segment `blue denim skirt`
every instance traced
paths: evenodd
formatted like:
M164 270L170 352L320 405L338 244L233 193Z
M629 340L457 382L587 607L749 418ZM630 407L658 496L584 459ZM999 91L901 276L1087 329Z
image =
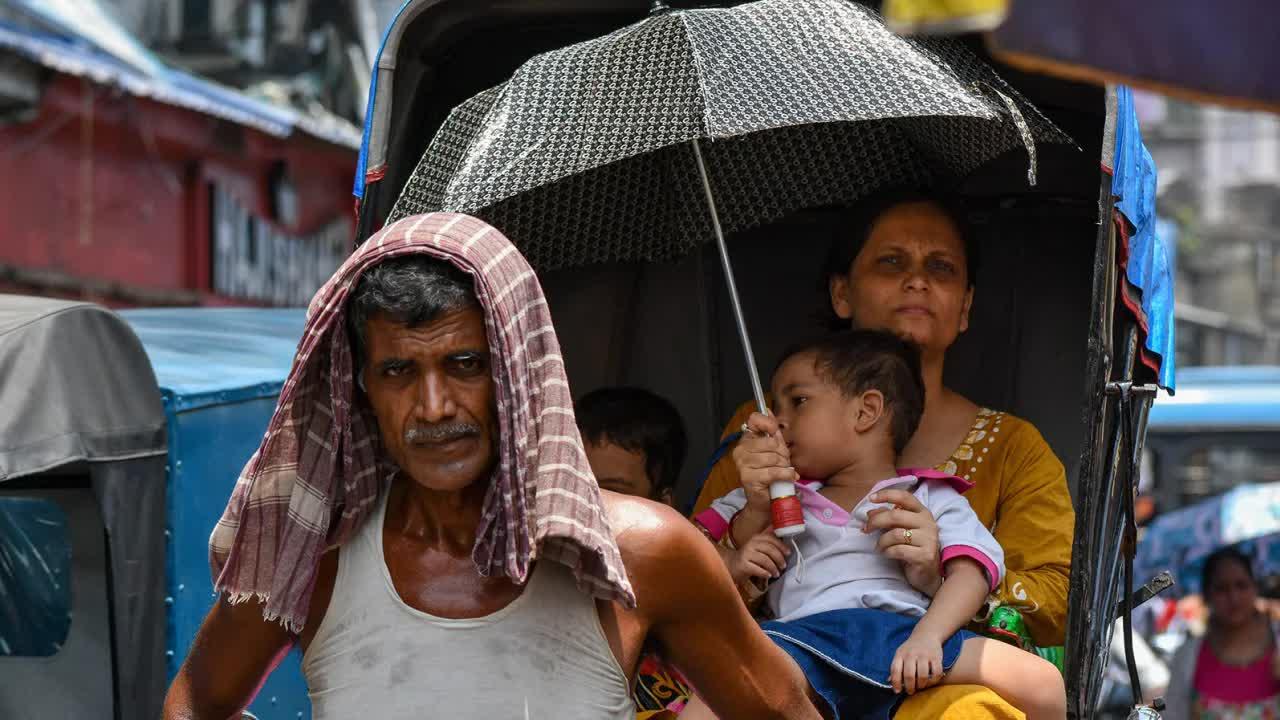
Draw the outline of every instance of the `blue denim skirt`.
M885 611L868 609L848 609L824 612L787 622L771 621L762 624L765 633L797 662L812 687L827 703L829 712L836 720L845 719L887 720L906 696L895 693L888 680L894 655L914 630L919 619ZM962 629L950 637L943 645L943 669L947 672L954 666L965 640L977 635Z

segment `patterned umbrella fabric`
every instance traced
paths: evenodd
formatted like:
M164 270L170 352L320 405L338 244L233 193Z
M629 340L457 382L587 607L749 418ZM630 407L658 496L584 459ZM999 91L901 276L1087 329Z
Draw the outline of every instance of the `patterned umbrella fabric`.
M1280 572L1280 483L1241 485L1221 495L1157 517L1145 530L1135 555L1135 580L1142 583L1164 569L1174 572L1178 594L1201 592L1199 574L1208 555L1222 547L1237 546L1253 558L1255 571L1261 576Z
M902 38L888 31L877 13L845 0L761 0L731 8L667 11L603 37L531 58L506 83L479 94L455 109L435 137L391 213L389 221L422 211L453 210L477 215L502 228L541 271L601 262L673 259L714 238L693 142L699 141L725 233L773 221L797 209L853 200L888 185L947 187L1006 151L1027 153L1028 185L1034 184L1036 144L1072 142L965 47L947 40Z

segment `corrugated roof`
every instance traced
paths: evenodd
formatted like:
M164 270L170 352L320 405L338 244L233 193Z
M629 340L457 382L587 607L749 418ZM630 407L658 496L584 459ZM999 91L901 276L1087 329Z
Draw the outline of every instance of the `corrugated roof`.
M127 59L112 54L87 38L0 23L0 47L57 72L87 79L99 84L117 87L129 94L224 119L281 138L302 132L332 144L356 150L360 148L361 132L355 125L337 117L317 118L249 96L239 91L165 65L158 60L140 65L131 57Z

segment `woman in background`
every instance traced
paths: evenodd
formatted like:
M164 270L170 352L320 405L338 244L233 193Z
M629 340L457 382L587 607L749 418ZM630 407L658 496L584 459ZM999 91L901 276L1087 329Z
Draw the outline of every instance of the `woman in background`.
M1171 666L1171 676L1164 715L1165 720L1269 720L1280 716L1280 658L1277 654L1277 628L1259 608L1258 587L1249 558L1236 549L1226 548L1213 553L1204 564L1201 587L1210 613L1204 634L1190 637L1176 653Z

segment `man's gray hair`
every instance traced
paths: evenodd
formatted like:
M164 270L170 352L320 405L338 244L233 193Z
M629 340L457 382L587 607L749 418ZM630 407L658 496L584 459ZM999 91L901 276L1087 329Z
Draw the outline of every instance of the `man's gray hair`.
M421 255L410 255L390 259L370 268L361 277L347 305L347 322L356 372L364 365L367 346L366 336L367 322L381 313L396 322L412 327L431 322L442 314L477 305L472 277L446 261Z

